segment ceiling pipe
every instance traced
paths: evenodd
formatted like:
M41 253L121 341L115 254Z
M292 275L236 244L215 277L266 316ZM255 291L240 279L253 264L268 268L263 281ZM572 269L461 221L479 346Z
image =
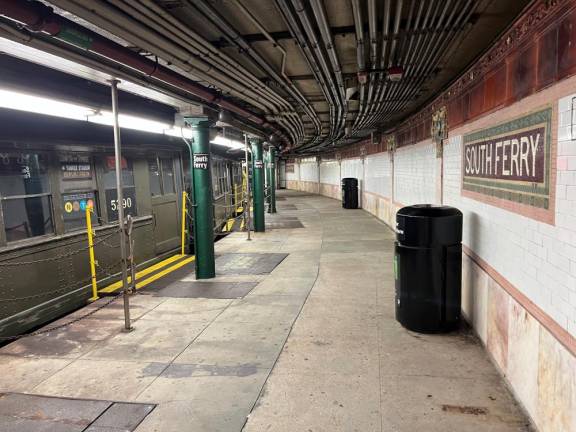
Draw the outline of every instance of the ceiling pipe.
M381 104L380 101L386 91L388 91L391 85L387 80L387 73L378 72L378 83L376 93L373 100L371 100L370 109L368 115L363 118L360 127L363 127L368 122L377 114ZM386 0L384 8L383 25L383 32L382 36L383 42L382 51L379 64L380 69L386 68L387 42L390 37L389 33L390 15L390 1ZM388 67L393 64L399 30L403 6L403 0L398 0L396 4L396 11L391 43L390 52L388 56Z
M334 44L334 40L328 21L324 5L322 0L311 0L310 4L311 4L314 15L319 28L324 45L330 59L339 89L339 96L341 103L343 112L342 114L340 128L344 128L346 120L348 108L347 110L346 92L340 62Z
M450 45L452 33L460 31L465 24L469 19L475 9L473 0L462 0L458 6L454 6L450 15L443 27L446 29L452 28L454 30L443 32L437 40L434 46L433 56L427 64L423 63L418 65L417 71L421 70L426 74L430 72L437 64L441 57L445 55L446 49ZM402 102L397 103L392 109L403 109L413 97L426 78L425 75L420 77L415 86L411 89L406 89L405 93L406 95ZM453 22L450 21L457 10L461 11ZM390 111L387 116L382 120L386 120L392 116ZM442 33L437 30L437 34ZM443 26L437 26L438 29Z
M431 36L425 33L430 30L427 26L431 16L431 14L434 9L435 3L433 2L429 2L426 14L422 23L421 32L419 32L415 47L407 56L404 76L407 80L415 75L411 72L414 62L419 61L423 54L422 50L425 45L427 40ZM384 107L380 116L376 117L373 121L379 121L382 115L387 115L395 97L400 96L402 97L405 93L401 86L396 85L394 89L383 96ZM440 1L435 5L440 7Z
M273 112L276 108L273 103L257 92L249 89L234 79L233 75L228 76L220 70L215 69L209 64L202 60L195 57L191 53L155 31L151 28L144 28L134 19L116 8L101 0L92 0L88 3L83 1L79 2L72 0L50 0L53 4L125 40L129 43L155 55L168 63L172 64L191 76L192 79L200 79L213 84L234 96L245 100L249 103L265 112Z
M400 97L399 92L402 92L406 85L399 82L387 82L385 90L381 95L377 103L377 109L373 116L367 120L365 127L372 127L390 110L390 105L394 103L396 97ZM434 6L434 2L428 2L428 9L421 29L419 29L419 25L424 2L421 2L418 15L414 24L412 37L414 32L418 32L418 38L426 41L427 35L422 36L426 29L426 25L431 12ZM412 58L417 50L411 51L412 44L410 44L407 51L399 53L405 61L399 60L396 64L404 68L404 73L403 82L405 83L411 79L411 74L405 71L409 62L408 58L412 53ZM389 55L386 64L391 64L392 60ZM410 8L410 15L412 17L413 7Z
M303 55L309 66L323 94L330 111L329 116L329 122L330 126L328 136L322 131L320 135L320 140L325 140L332 136L334 129L334 114L335 106L323 75L317 65L314 55L310 49L308 42L301 29L299 24L293 14L293 13L286 0L276 0L275 4L283 17L286 24L290 32L293 36L301 50Z
M321 131L321 123L314 109L297 87L294 84L286 73L285 69L287 57L287 53L283 46L276 41L253 14L244 6L240 0L236 0L236 5L259 30L273 45L277 49L282 53L281 75L284 80L278 79L278 78L274 70L265 62L267 67L270 68L271 75L302 105L306 113L314 123L318 136Z
M314 27L305 9L304 3L300 0L291 0L296 13L300 19L300 22L303 26L307 36L311 43L313 49L316 54L316 62L319 62L326 81L329 92L335 105L335 116L332 122L332 140L337 139L342 132L344 124L342 120L344 112L344 97L340 97L338 90L335 86L333 76L325 56L315 32Z
M371 71L374 71L377 65L378 54L377 21L376 13L377 14L376 0L368 0L368 26L370 42L370 67ZM374 72L371 72L368 77L368 89L366 102L364 107L356 118L352 127L353 131L357 131L371 109L374 98L374 93L377 82ZM385 8L388 7L388 2L391 0L385 0Z
M159 65L120 45L74 23L56 14L49 8L39 3L31 3L18 0L3 0L0 4L0 14L7 18L23 24L28 27L31 31L47 33L51 36L85 50L90 51L130 67L150 77L159 79L186 91L207 103L216 105L260 125L264 125L266 121L255 114L223 98L217 94L163 66Z
M283 99L270 89L257 77L237 62L215 48L206 40L189 29L150 0L141 0L137 2L122 0L109 0L114 5L147 26L153 28L167 38L187 49L196 56L217 69L222 71L237 81L242 82L244 86L280 103L284 103Z
M240 35L206 2L203 0L187 0L187 4L193 6L209 19L218 29L220 29L233 45L238 45L250 55L254 58L258 60L259 65L263 68L275 73L265 61L260 56L256 54L250 45L246 43ZM288 115L295 129L300 131L292 135L295 142L295 144L299 143L304 134L303 125L300 118L296 115ZM294 109L291 105L286 103L284 107L285 110L294 111ZM283 117L276 116L275 119L279 119Z
M357 61L358 73L365 73L366 68L365 49L366 51L364 36L364 30L362 14L362 8L359 0L351 0L351 6L352 6L355 29L357 48ZM355 118L354 124L356 124L365 108L366 98L365 91L366 93L366 86L364 82L359 82L360 86L359 93L359 106L358 113Z

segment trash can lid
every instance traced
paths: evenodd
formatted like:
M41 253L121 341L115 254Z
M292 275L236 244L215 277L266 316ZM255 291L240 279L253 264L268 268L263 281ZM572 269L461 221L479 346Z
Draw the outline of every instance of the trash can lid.
M419 204L415 205L409 206L404 207L397 212L398 215L413 217L441 217L458 216L462 216L462 212L456 208L448 206L437 205L433 204Z

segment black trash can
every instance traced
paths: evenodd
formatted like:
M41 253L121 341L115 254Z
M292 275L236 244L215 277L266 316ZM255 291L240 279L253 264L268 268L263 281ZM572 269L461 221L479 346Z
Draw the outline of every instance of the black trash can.
M343 178L341 182L342 192L342 207L346 209L358 209L358 180L355 178Z
M462 214L457 208L425 204L405 207L397 212L397 241L395 245L394 267L396 296L396 318L406 329L426 333L447 332L458 328L460 322L461 308Z

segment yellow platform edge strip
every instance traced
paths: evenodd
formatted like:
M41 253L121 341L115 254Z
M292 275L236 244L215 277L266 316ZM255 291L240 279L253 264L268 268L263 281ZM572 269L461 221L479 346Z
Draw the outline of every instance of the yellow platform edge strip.
M160 272L159 272L144 280L136 283L136 289L140 289L159 279L191 262L195 261L195 256L191 256Z
M153 265L142 270L136 273L136 281L137 281L147 275L169 265L178 260L183 258L184 256L180 254L177 254ZM122 287L122 281L120 280L102 289L98 290L99 293L111 293ZM128 283L132 282L130 276L128 278Z

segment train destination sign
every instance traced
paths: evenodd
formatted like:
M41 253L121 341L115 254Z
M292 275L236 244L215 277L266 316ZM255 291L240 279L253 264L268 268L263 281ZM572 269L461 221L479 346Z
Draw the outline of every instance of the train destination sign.
M528 205L547 209L549 205L550 183L551 107L486 129L465 135L463 139L462 162L463 190Z
M79 155L63 155L60 159L62 178L65 180L87 180L92 178L92 169L89 156Z
M203 153L193 154L193 167L194 169L198 169L207 170L209 166L209 154Z

